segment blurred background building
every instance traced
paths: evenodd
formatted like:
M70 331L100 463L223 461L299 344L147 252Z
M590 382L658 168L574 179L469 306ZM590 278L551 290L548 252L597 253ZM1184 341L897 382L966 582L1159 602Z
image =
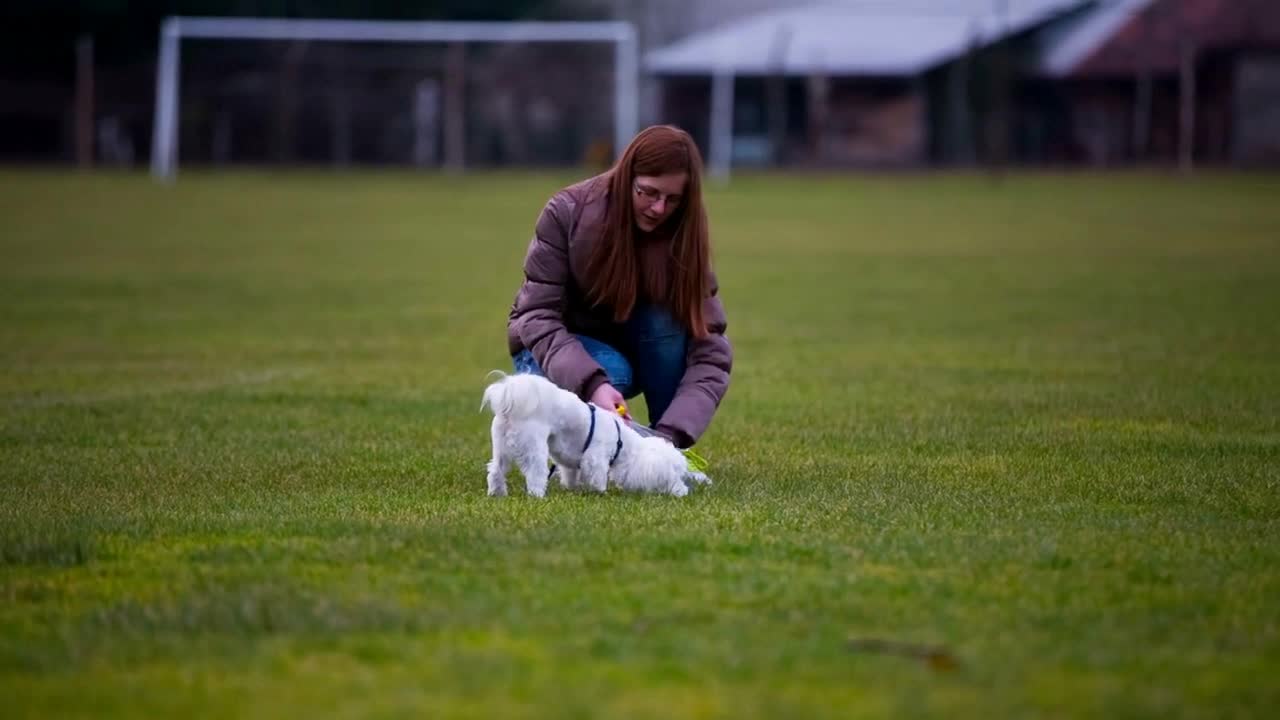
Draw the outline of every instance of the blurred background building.
M1275 0L836 0L818 4L793 0L296 0L15 2L0 9L0 162L145 166L151 146L159 24L168 16L422 20L623 20L633 25L639 45L639 123L673 122L691 131L708 156L736 166L900 168L984 165L1100 167L1142 164L1280 165L1280 3ZM186 40L182 44L179 145L183 165L256 164L437 167L453 152L470 167L601 165L613 157L614 51L600 43L418 43ZM450 112L465 132L449 137Z
M958 0L869 1L782 8L720 23L648 52L648 70L662 81L661 117L686 126L699 138L707 138L713 80L718 72L732 77L735 164L901 166L1015 163L1089 165L1177 162L1182 153L1199 162L1249 164L1280 162L1280 3L1270 0Z

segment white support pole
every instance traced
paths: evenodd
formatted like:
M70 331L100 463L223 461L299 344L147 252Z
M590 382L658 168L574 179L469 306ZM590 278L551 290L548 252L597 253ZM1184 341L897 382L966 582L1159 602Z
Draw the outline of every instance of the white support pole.
M720 181L727 181L730 175L732 162L733 115L734 95L734 73L726 68L717 68L712 78L711 116L710 121L711 134L710 145L711 163L711 176Z
M638 106L638 48L635 34L629 25L621 28L615 43L615 81L614 158L619 158L638 130L637 126Z
M163 181L171 180L175 170L177 149L176 142L178 103L179 28L177 18L169 18L162 23L157 69L156 101L154 118L151 171L154 178Z

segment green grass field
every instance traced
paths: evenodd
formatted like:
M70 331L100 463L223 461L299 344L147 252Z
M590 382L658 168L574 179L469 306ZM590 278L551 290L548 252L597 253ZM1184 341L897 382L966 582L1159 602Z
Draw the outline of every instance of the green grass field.
M737 359L731 390L700 449L716 481L686 498L552 494L534 502L514 475L509 499L485 497L488 416L477 411L487 370L507 367L503 327L535 216L548 195L572 175L187 175L167 189L138 176L0 173L0 687L5 717L763 717L1263 717L1280 698L1280 177L1037 176L1017 177L745 177L709 197L717 261ZM878 641L935 647L933 660L881 650Z

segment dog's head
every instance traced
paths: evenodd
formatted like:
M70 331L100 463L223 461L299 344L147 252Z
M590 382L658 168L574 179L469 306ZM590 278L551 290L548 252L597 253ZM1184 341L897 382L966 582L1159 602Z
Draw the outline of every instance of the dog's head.
M686 458L681 451L662 438L637 436L631 441L626 461L618 467L618 479L623 487L669 493L682 496L688 492L686 481L699 482L709 482L705 475L691 471Z

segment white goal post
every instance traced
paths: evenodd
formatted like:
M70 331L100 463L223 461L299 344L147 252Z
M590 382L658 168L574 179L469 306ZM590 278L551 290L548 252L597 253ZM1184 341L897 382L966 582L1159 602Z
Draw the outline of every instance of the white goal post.
M570 22L515 21L511 22L430 21L360 21L356 20L168 17L161 25L156 85L151 164L151 173L156 180L170 181L176 173L180 48L182 38L362 42L603 42L614 44L614 154L620 154L637 130L638 96L638 49L633 25L622 21Z

